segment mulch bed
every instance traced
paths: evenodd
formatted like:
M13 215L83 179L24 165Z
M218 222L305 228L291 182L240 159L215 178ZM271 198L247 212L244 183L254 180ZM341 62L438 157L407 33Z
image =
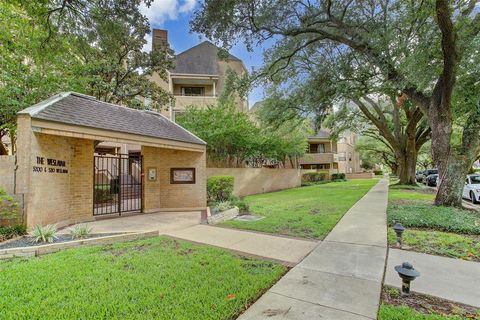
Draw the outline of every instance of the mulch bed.
M391 287L384 286L382 294L382 300L384 304L399 306L407 306L423 314L431 314L433 313L445 316L461 316L470 319L480 319L480 309L471 306L453 302L439 298L412 292L409 297L402 297L399 289Z
M17 240L11 241L4 243L0 243L0 249L7 249L23 247L32 247L50 244L69 242L78 240L82 240L107 236L117 235L122 233L105 233L103 234L91 234L81 239L74 239L69 235L65 234L57 235L58 238L52 243L46 243L42 242L38 243L33 242L33 237L26 236L21 238Z

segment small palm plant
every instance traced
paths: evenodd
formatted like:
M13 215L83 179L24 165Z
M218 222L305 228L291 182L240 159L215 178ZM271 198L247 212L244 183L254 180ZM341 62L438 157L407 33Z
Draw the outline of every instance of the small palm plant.
M70 229L69 229L72 239L78 239L87 238L90 234L92 230L88 225L84 224L83 225L79 224Z
M57 230L55 226L53 225L48 225L44 226L40 225L36 225L33 229L32 231L33 241L36 243L45 242L50 243L54 242L54 240L58 238L56 234Z

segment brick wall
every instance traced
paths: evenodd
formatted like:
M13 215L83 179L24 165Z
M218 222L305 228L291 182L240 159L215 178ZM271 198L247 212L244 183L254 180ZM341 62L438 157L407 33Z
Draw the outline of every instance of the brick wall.
M144 170L147 175L149 168L157 168L157 181L150 181L145 176L144 197L144 211L150 212L162 209L202 209L206 207L206 162L205 153L157 148L143 146L142 150ZM170 184L170 168L188 168L192 167L196 169L196 184Z
M58 227L74 223L92 220L93 196L93 140L57 136L38 133L33 133L26 117L19 118L18 147L17 194L23 194L27 227L30 228L37 224L46 224L55 223ZM65 166L52 165L47 163L47 159L65 160ZM42 164L37 162L37 157L41 157L46 161ZM58 172L67 169L67 173Z
M243 196L297 187L301 185L301 170L295 169L281 169L259 168L207 168L207 176L226 175L234 176L234 195L239 196Z
M0 187L10 195L14 193L15 171L15 156L5 156L1 155L0 158Z

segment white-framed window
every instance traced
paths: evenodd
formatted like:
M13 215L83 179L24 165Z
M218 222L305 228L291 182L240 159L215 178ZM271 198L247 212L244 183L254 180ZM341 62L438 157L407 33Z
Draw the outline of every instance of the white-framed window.
M341 152L339 153L338 154L338 160L341 161L346 161L346 154L345 152Z

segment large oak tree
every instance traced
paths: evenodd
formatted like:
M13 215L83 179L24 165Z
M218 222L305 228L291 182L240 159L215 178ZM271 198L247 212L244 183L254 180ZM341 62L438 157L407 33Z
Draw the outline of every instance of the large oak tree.
M384 83L409 97L427 118L432 131L432 153L435 163L439 168L441 180L435 203L439 205L461 206L461 196L464 177L480 150L480 129L479 50L480 15L477 1L450 1L444 0L412 1L396 1L392 0L366 1L343 0L335 1L280 0L274 1L252 0L206 0L192 23L193 30L204 34L227 48L240 39L244 40L248 48L265 43L274 43L269 52L281 53L271 65L281 66L272 68L274 73L291 63L299 53L309 51L313 53L324 50L325 45L332 46L339 52L352 52ZM455 125L463 128L459 143L453 140Z

